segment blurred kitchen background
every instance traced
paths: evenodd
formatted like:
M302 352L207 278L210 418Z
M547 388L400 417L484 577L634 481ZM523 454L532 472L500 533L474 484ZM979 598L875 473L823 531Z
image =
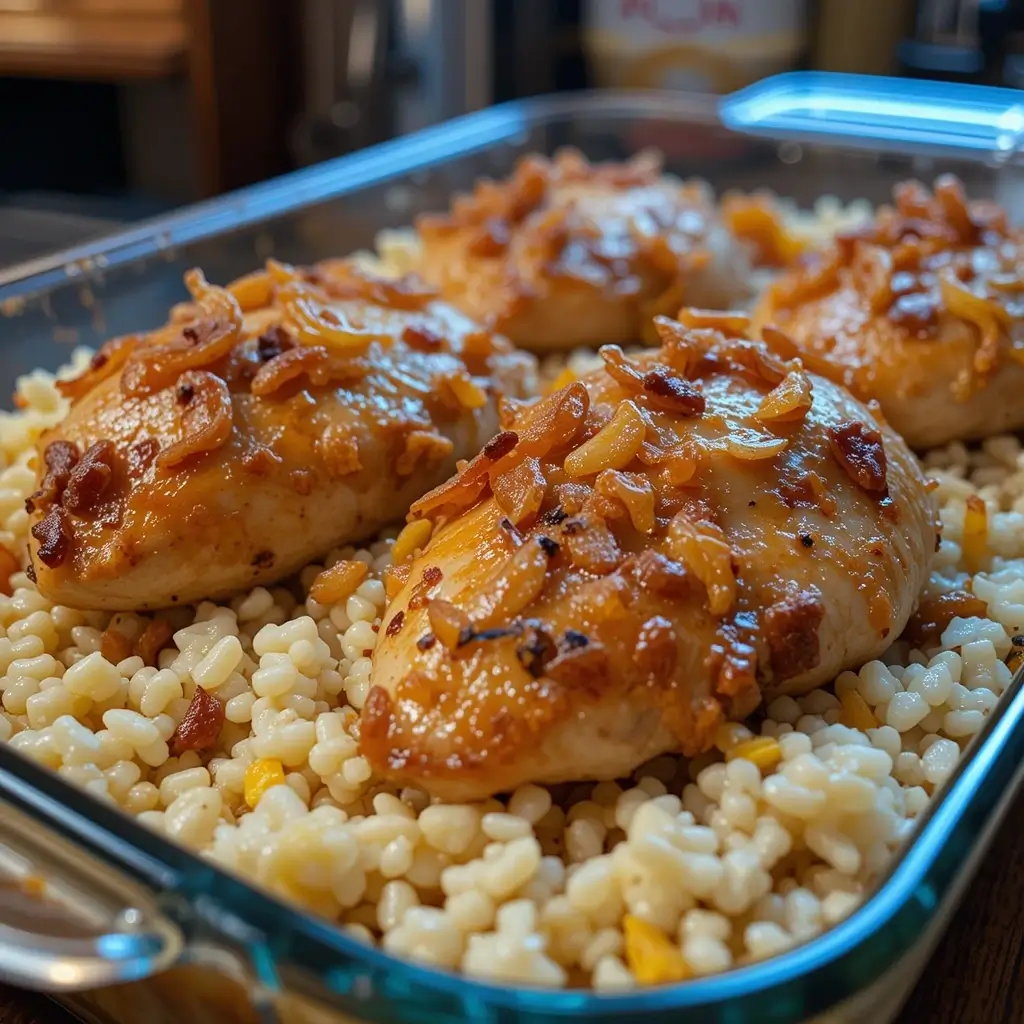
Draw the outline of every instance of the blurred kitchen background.
M1024 0L0 0L0 267L107 232L127 222L323 160L493 103L558 90L616 86L728 92L777 71L805 68L910 76L1024 87Z

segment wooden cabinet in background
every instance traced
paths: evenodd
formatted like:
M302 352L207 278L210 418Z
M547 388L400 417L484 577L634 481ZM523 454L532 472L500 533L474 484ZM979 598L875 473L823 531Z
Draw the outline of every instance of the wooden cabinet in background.
M289 167L288 134L297 99L297 5L283 0L0 0L0 76L100 80L119 84L178 78L186 84L198 179L203 194L212 195L281 173Z

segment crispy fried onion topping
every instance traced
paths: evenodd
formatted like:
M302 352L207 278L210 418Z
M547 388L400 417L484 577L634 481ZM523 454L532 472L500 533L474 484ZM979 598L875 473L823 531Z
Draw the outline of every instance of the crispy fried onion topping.
M156 458L157 466L164 469L175 467L192 456L214 451L224 445L232 435L233 413L231 397L225 382L214 374L201 370L191 370L181 375L178 381L177 396L183 433L182 439L159 453Z

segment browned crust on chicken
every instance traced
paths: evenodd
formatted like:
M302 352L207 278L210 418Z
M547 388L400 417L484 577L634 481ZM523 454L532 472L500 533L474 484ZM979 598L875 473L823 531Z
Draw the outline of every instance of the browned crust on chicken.
M473 453L494 428L499 393L522 394L532 371L530 358L514 352L509 343L437 302L434 290L412 277L385 281L365 274L349 263L337 261L304 270L271 262L265 271L221 288L209 285L198 270L185 276L194 302L176 308L169 324L157 332L109 341L81 377L58 385L74 403L66 420L39 440L39 489L30 497L32 561L41 591L61 603L87 607L150 608L217 596L283 576L341 543L359 539L402 516L410 502L453 470L456 458Z
M414 504L411 515L434 521L434 535L419 560L396 569L404 580L374 657L373 687L362 717L362 750L379 771L450 798L473 798L524 782L622 776L653 755L672 749L692 756L707 748L722 721L747 716L766 692L807 689L884 650L908 619L935 544L935 517L919 467L898 437L841 389L775 356L762 344L660 319L661 349L632 359L613 346L602 350L605 368L531 406L507 407L501 435L455 477ZM813 475L832 499L795 509L775 491L781 476L798 481ZM694 314L688 321L712 324L707 314Z
M577 151L561 150L552 160L535 154L520 159L508 180L480 182L471 194L455 197L448 213L420 217L416 224L423 247L418 271L467 314L496 328L525 349L550 349L615 342L656 341L650 322L653 315L674 313L682 303L724 308L747 294L745 254L721 225L710 189L699 183L683 183L662 175L660 159L648 152L621 163L591 164Z
M756 325L777 325L785 334L765 336L786 356L800 356L809 368L849 387L859 398L877 398L887 419L915 447L933 446L953 438L974 437L1024 425L1024 406L1018 400L1024 379L1021 321L1024 315L1024 238L1009 226L1005 211L990 201L967 201L961 182L949 175L937 179L932 191L913 181L896 186L893 205L880 207L872 224L838 235L834 244L769 286L755 314Z

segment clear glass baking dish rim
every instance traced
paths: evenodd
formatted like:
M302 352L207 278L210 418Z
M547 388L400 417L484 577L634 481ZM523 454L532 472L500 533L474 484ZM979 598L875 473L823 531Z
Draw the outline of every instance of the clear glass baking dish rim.
M340 930L268 895L151 832L114 809L89 801L67 783L0 745L0 799L19 807L39 824L77 842L107 864L143 882L156 896L166 891L165 910L188 932L198 920L214 935L247 948L258 980L273 990L285 981L324 997L324 989L344 997L361 975L372 974L375 993L395 1000L449 997L463 1004L546 1017L567 1015L652 1017L687 1011L713 1015L728 1002L730 1018L774 998L804 1014L820 1013L868 987L908 953L985 844L1024 776L1024 696L1018 675L941 795L932 803L875 894L842 923L816 939L768 961L677 986L618 996L497 986L395 959L345 936ZM147 223L110 237L0 273L0 301L42 293L73 278L86 279L110 266L160 256L175 247L244 228L508 142L546 121L592 114L604 119L643 117L711 125L722 124L715 99L655 93L599 93L522 101L482 112ZM802 991L798 1007L792 1004L795 985ZM968 155L982 161L990 154L975 151Z

